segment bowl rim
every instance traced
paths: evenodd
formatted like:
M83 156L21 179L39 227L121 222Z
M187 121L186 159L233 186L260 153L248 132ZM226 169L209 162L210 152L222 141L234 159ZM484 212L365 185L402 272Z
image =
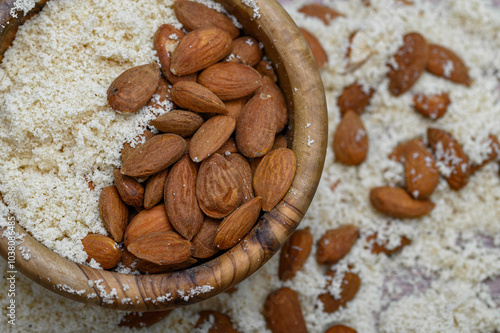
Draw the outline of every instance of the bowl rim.
M249 234L231 249L211 260L194 267L175 272L146 275L126 274L96 269L76 263L53 252L30 236L17 222L13 223L13 231L24 236L22 247L24 251L29 250L32 258L24 260L19 245L15 250L15 269L42 286L56 293L80 302L118 310L139 311L157 311L170 309L195 303L212 297L232 287L254 273L277 252L299 224L312 200L320 179L325 159L328 134L326 102L321 78L310 50L293 20L276 0L256 0L253 8L237 0L215 0L221 4L242 23L245 33L254 37L264 44L264 52L276 67L279 83L286 96L290 114L288 135L291 139L291 148L297 156L297 172L289 191L273 210L263 214ZM0 237L0 253L7 261L11 251L9 237ZM8 22L12 24L22 24L22 20ZM13 217L4 217L11 223ZM9 263L8 270L14 270ZM0 39L4 36L0 29Z

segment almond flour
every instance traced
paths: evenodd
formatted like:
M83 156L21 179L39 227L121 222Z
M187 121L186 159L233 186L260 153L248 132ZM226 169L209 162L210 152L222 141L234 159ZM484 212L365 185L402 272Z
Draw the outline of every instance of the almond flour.
M474 164L480 164L491 152L488 135L500 135L499 49L500 11L489 6L490 1L469 0L419 1L412 7L384 0L371 0L371 7L364 7L361 0L323 2L343 14L326 26L320 20L303 15L298 10L306 1L282 1L293 19L301 26L314 33L330 58L322 73L329 109L330 129L336 128L341 118L336 100L345 88L359 81L367 94L372 87L376 90L362 118L370 138L370 149L366 161L356 168L335 163L333 152L329 147L324 173L315 198L299 228L308 227L315 241L311 253L317 253L316 243L326 230L348 223L360 228L360 236L347 256L331 267L319 266L312 254L293 279L283 282L278 279L278 255L251 277L239 284L233 294L224 293L203 303L172 311L166 318L149 328L148 332L192 332L200 310L216 310L227 314L239 332L269 332L262 311L267 295L283 287L290 287L298 294L308 332L319 333L338 323L355 328L359 332L491 332L500 329L500 204L500 180L497 163L490 163L471 177L469 183L459 192L451 191L442 176L432 198L437 205L428 217L403 221L376 213L369 204L369 189L379 186L400 186L404 184L404 166L386 157L398 144L425 135L427 127L438 127L451 133ZM6 200L17 216L32 218L31 233L39 226L39 239L52 249L77 261L84 261L80 250L67 253L86 232L104 232L96 223L97 213L88 207L103 187L111 183L113 167L119 164L120 143L110 139L129 141L118 128L120 116L105 111L105 92L110 81L125 69L154 60L149 41L140 36L151 36L168 15L156 1L142 1L140 6L132 1L112 1L104 7L100 1L84 3L52 0L40 15L20 28L17 38L0 66L1 143L2 161L0 177L1 193L12 192ZM114 332L124 313L84 305L62 298L19 275L17 285L18 317L16 331L29 331ZM430 42L449 47L463 59L474 82L469 88L425 72L408 93L396 98L388 92L387 63L403 43L403 35L415 31L421 33ZM343 308L329 315L322 311L323 305L317 299L326 286L334 298L341 294L341 283L350 264L362 282L356 297ZM413 109L412 98L415 94L438 94L448 92L451 102L445 115L436 120L423 117ZM346 56L349 38L355 31L364 31L370 57L351 72ZM64 208L54 187L62 192L73 193L83 205L73 214L81 220L82 232L76 236L73 228L50 225L55 218L60 221L76 220ZM399 253L389 256L371 253L364 239L376 232L376 244L392 249L399 247L403 236L413 241ZM116 291L106 289L97 280L101 296L113 302ZM67 74L61 78L48 76L63 63ZM148 118L146 110L140 110L135 126L145 124ZM28 213L22 211L28 198L38 206ZM329 267L337 271L330 284L324 276ZM0 292L0 303L5 312L9 299ZM40 209L55 211L50 218L42 219ZM186 298L211 287L202 285L199 291L185 291ZM95 74L80 64L95 63ZM95 194L87 188L88 179L96 185ZM199 332L208 332L209 324L199 326ZM69 293L78 293L70 286L61 286ZM6 321L0 321L0 329L7 332ZM55 181L70 172L66 182ZM51 103L41 113L40 103ZM77 107L79 99L84 101L85 109ZM60 83L68 88L64 91L56 90ZM1 287L7 290L7 280L3 278ZM91 91L99 96L82 96ZM5 272L5 262L0 260L0 265ZM437 165L441 172L447 165Z

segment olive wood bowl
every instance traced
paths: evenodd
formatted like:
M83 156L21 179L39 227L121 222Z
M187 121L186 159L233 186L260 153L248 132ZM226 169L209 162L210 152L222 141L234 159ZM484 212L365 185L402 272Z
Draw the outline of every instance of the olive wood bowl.
M256 17L253 9L245 5L239 0L217 0L242 23L245 33L255 37L264 44L264 51L275 66L281 87L286 94L290 115L290 125L287 133L289 146L295 153L297 158L296 174L290 189L281 202L270 212L263 214L251 232L234 247L212 260L191 268L176 272L150 275L131 275L96 269L73 262L58 255L39 243L28 234L24 237L23 247L31 252L31 259L24 260L19 249L15 250L15 269L44 287L68 298L85 303L119 310L140 311L156 311L170 309L202 301L229 289L254 273L276 253L301 221L314 195L321 176L326 152L327 138L327 122L326 103L321 79L309 48L294 22L276 0L256 0L261 17ZM33 10L24 17L21 12L16 19L9 14L15 0L0 0L0 58L14 39L17 27L42 8L46 0L42 0ZM3 236L0 240L0 251L4 259L8 257L8 239ZM26 234L25 230L16 223L14 229L20 234ZM108 299L102 297L116 292L116 296ZM125 291L123 285L129 285ZM9 265L8 270L13 270Z

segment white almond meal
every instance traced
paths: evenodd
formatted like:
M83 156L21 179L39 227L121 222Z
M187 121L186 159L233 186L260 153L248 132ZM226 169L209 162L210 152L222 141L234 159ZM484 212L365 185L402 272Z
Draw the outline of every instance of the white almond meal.
M447 130L461 144L472 164L479 164L491 151L488 139L490 133L500 138L500 9L491 0L421 0L410 6L395 0L371 0L371 7L364 6L362 0L323 0L324 4L344 14L327 25L317 18L307 17L298 10L307 0L281 0L283 5L298 25L315 34L330 58L322 73L328 105L330 140L341 118L337 100L344 88L356 82L375 92L362 118L369 141L370 145L367 159L357 167L337 163L329 142L324 172L314 200L299 228L309 227L314 239L312 251L305 265L292 280L283 282L278 279L278 254L252 276L238 285L235 293L225 293L198 304L175 310L163 320L147 329L148 332L192 332L200 310L216 310L227 314L240 332L268 332L262 311L267 294L286 285L298 294L309 333L322 333L334 324L350 326L360 332L494 332L500 330L500 191L499 163L490 163L472 176L466 187L459 191L451 191L443 176L431 199L437 205L428 216L407 220L391 218L376 212L369 202L370 188L386 185L402 186L404 182L403 166L387 157L397 144L418 137L425 137L428 126ZM98 199L101 189L113 183L112 168L121 167L120 151L124 142L130 142L145 129L149 120L170 110L172 105L165 103L161 109L144 108L132 115L122 115L111 110L106 99L106 90L113 80L127 68L156 61L151 38L162 23L180 26L173 14L170 0L90 0L86 1L50 0L40 14L22 26L0 65L0 191L6 204L0 208L2 215L13 213L22 226L40 242L60 255L80 263L87 259L80 240L89 233L107 234L99 216ZM16 284L16 327L9 327L6 319L7 293L0 293L2 312L0 331L29 332L114 332L124 313L80 304L52 293L18 273ZM409 92L395 98L388 90L387 65L403 43L403 35L417 31L429 41L450 48L464 60L473 82L469 88L425 72ZM338 273L328 290L333 296L341 294L341 276L351 265L361 280L361 286L355 298L333 314L324 313L318 296L324 292L327 267L316 262L316 243L326 231L344 224L353 224L360 228L360 236L347 256L331 267ZM437 94L448 91L451 102L445 115L438 119L425 118L414 110L412 97L417 94ZM352 71L345 58L350 36L356 31L363 32L359 57L369 56L366 62ZM413 241L396 255L372 254L365 237L378 232L377 243L389 242L388 248L398 247L402 235ZM34 2L17 0L17 8L28 11ZM244 1L259 16L259 1ZM443 163L437 163L442 176L451 172ZM208 332L210 325L204 323L196 332ZM2 290L8 290L5 275L2 280ZM30 253L26 250L22 260L30 260ZM6 273L6 262L2 260L0 265ZM447 66L444 71L451 74L453 67ZM60 289L78 294L66 286Z

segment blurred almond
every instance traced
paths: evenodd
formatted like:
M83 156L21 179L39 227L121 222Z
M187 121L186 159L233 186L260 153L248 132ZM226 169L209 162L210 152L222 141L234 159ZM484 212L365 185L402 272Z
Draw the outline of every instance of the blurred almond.
M118 325L119 327L140 328L150 327L152 325L160 321L169 315L172 310L165 310L167 311L144 312L132 312L125 314Z
M397 145L394 149L389 155L388 158L398 162L404 163L406 159L406 154L409 148L415 145L418 145L424 147L426 146L421 138L417 138L409 141L403 142Z
M367 133L363 123L359 115L355 112L351 110L348 110L336 128L333 141L333 148L337 161L343 164L353 166L358 165L365 161L368 153L369 146L369 142Z
M188 137L194 134L197 130L204 122L203 118L199 115L193 112L181 110L172 110L151 121L150 124L162 132L175 134L179 135L183 137Z
M327 6L321 4L315 3L307 4L302 6L298 11L306 15L306 16L315 17L321 20L325 25L329 25L332 21L338 17L345 17L345 15Z
M430 213L433 209L435 204L428 200L417 200L408 194L404 189L396 187L383 186L375 188L370 191L370 200L373 207L380 212L387 215L398 218L416 218L424 216Z
M179 82L173 85L171 89L171 95L175 104L183 108L200 113L227 113L226 105L211 91L207 88L195 82L191 82L183 81L184 82Z
M138 181L131 177L121 174L120 169L114 169L113 174L116 187L124 203L131 206L138 207L143 206L144 193L144 189L142 185Z
M285 287L275 291L269 295L265 301L263 315L266 320L268 328L274 333L308 333L302 311L300 302L295 292L289 288Z
M246 159L246 158L241 155L237 153L233 153L226 157L226 158L238 172L240 176L242 182L243 188L243 203L248 201L254 198L253 181L253 176L252 171L250 165Z
M285 243L281 252L280 258L278 275L280 280L284 281L292 279L303 266L307 260L311 251L313 239L308 227L300 230L296 230Z
M144 201L144 209L150 209L157 205L164 197L164 186L168 173L168 169L166 169L158 173L157 173L150 177L145 186Z
M473 82L469 76L468 70L462 59L453 51L440 45L434 44L429 44L429 61L427 65L427 70L436 75L447 79L457 83L469 86Z
M219 250L214 243L214 239L217 232L218 227L221 221L209 217L205 217L202 226L200 230L193 239L192 242L194 249L193 257L203 259L211 257L216 254Z
M341 285L342 290L339 297L341 298L337 299L328 292L324 293L319 296L319 300L323 303L324 307L324 312L328 313L332 313L336 311L341 307L343 307L350 301L355 297L360 287L361 281L358 275L354 273L350 272L345 272ZM326 275L330 278L328 283L327 288L331 285L331 282L335 276L336 272L333 270L326 272Z
M440 93L442 94L426 95L420 94L414 95L413 100L415 109L421 114L426 117L432 119L438 119L444 116L451 101L447 93Z
M299 28L299 29L307 43L317 64L318 68L323 68L328 62L328 56L321 44L315 36L304 28Z
M128 208L121 198L117 189L116 186L108 186L103 189L99 198L99 209L100 215L106 228L114 239L118 242L122 241L125 228L126 228L128 220Z
M103 235L97 234L89 234L84 238L82 239L83 249L88 255L87 262L93 259L100 264L103 269L110 269L116 266L120 262L121 258L121 251L115 241L109 237Z
M404 168L405 166L405 175L406 187L409 193L416 199L424 199L429 197L433 193L439 182L439 173L436 165L436 161L430 150L429 152L423 144L415 143L407 146Z
M331 327L324 333L357 333L357 331L352 328L342 325L336 325Z
M200 312L200 316L194 328L198 328L202 326L204 327L208 326L209 328L207 333L239 333L234 327L231 322L230 318L226 315L216 311L207 310ZM211 324L209 326L205 323Z
M499 142L497 137L491 134L490 134L488 138L490 145L490 152L486 158L480 164L472 165L471 168L471 174L472 174L483 168L485 165L497 159L498 156L500 152L500 142Z
M172 231L173 229L166 213L164 205L158 205L151 209L142 211L136 215L128 225L124 235L124 245L127 246L137 239L145 235L160 232Z
M262 78L262 87L258 90L257 90L256 94L261 94L270 95L272 98L272 103L274 111L276 115L277 125L276 129L276 133L282 132L288 122L288 113L286 101L284 96L281 90L269 77L266 76Z
M230 62L234 62L244 64L244 65L255 66L261 61L263 53L259 46L259 42L254 38L249 36L244 36L246 37L241 37L234 40L230 51L228 56L226 57L225 61Z
M348 50L346 55L347 61L347 71L352 71L363 65L373 54L373 52L369 43L369 35L363 31L359 30L353 33L350 37Z
M388 247L389 242L388 240L381 244L380 244L376 241L379 234L375 233L366 238L366 242L371 246L371 253L376 254L384 253L387 255L391 255L396 253L402 250L405 246L410 245L412 241L405 236L401 236L400 239L400 245L390 249Z
M211 118L204 123L197 131L192 138L189 147L189 157L195 162L200 162L212 155L227 141L234 131L236 125L234 118L226 115L219 115Z
M369 104L372 97L374 93L374 89L370 88L368 92L365 92L365 89L361 85L357 83L353 83L353 84L345 88L342 93L339 97L337 103L340 110L341 115L344 116L350 109L360 115L364 113L365 109Z
M335 229L327 230L318 242L318 246L317 250L316 259L319 264L332 265L339 261L348 254L359 236L359 230L356 226L348 224L349 225L343 225Z
M263 60L262 60L255 67L256 70L264 77L264 76L268 76L273 82L277 82L278 78L270 62Z

